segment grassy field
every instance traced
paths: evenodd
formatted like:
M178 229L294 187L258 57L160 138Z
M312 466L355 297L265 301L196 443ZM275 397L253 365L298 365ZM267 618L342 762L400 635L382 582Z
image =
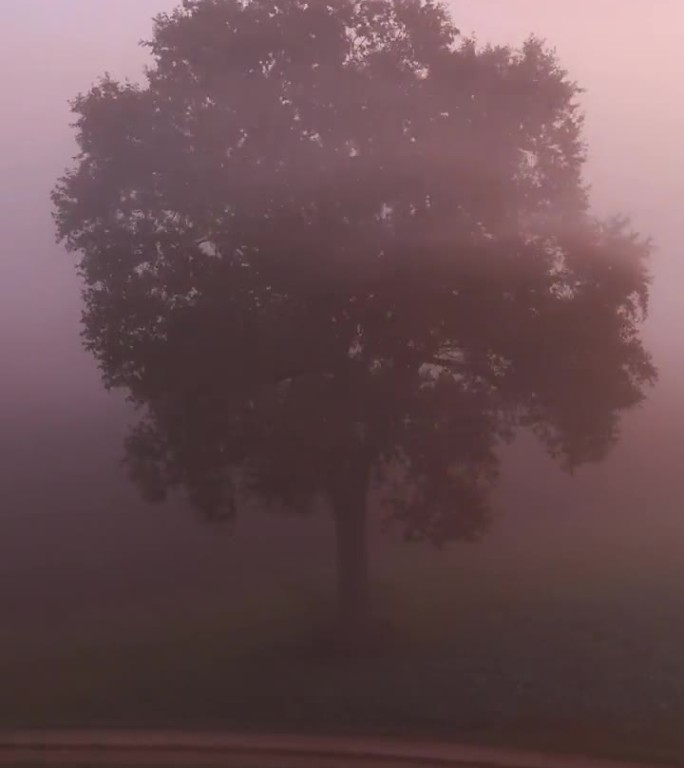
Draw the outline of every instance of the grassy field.
M316 732L428 737L684 763L684 615L679 580L670 570L638 578L629 568L571 567L560 563L512 569L509 564L461 557L435 558L431 555L401 550L382 560L376 592L381 613L393 622L395 639L380 657L346 660L312 652L308 642L328 611L330 575L323 567L315 580L296 572L291 578L229 585L201 594L161 593L155 601L130 599L120 606L101 606L76 616L54 617L50 629L28 639L6 633L0 647L0 727L165 727Z

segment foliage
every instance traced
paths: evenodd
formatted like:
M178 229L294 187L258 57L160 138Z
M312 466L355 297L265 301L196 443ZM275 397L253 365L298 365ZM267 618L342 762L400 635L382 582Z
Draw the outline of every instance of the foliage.
M159 500L173 487L185 487L196 505L213 517L230 517L250 493L300 511L322 496L342 506L363 503L369 486L377 486L408 539L438 542L479 535L487 526L489 492L497 476L497 447L520 427L531 428L567 469L602 458L617 438L620 413L639 402L655 374L638 332L647 308L649 243L634 234L626 220L599 221L591 215L581 173L585 159L578 89L542 42L532 38L520 49L481 47L461 36L437 0L186 0L177 11L157 17L149 48L154 59L143 86L105 78L73 102L81 154L53 192L59 236L79 257L85 286L84 340L99 362L106 386L125 388L143 416L127 442L130 472L149 498Z

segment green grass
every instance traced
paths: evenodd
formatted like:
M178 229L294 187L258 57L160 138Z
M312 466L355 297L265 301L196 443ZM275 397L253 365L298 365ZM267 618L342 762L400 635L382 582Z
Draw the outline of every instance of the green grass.
M304 652L305 641L324 620L329 606L326 574L311 591L311 580L292 581L278 588L268 581L241 594L239 589L165 603L100 611L22 646L6 643L0 661L0 727L130 727L262 730L436 738L679 763L684 763L684 622L678 586L670 577L640 579L628 569L511 569L505 565L406 552L383 561L377 601L396 627L396 644L380 656L348 660Z

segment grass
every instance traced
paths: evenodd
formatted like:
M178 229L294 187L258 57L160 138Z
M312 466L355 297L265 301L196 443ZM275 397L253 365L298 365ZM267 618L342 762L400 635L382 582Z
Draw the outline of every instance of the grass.
M382 560L379 604L395 625L399 643L382 656L357 659L334 658L302 652L304 637L323 621L329 603L325 577L314 591L308 578L277 588L267 579L241 594L239 589L135 607L134 597L121 611L103 610L54 628L53 637L33 638L31 644L5 643L0 660L0 727L131 727L292 731L340 734L429 737L684 764L684 614L675 582L670 577L641 579L628 568L615 571L536 567L510 569L508 565L403 552Z

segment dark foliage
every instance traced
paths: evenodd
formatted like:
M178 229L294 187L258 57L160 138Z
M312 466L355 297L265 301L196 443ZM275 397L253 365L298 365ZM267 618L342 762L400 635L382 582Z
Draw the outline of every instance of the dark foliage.
M638 336L647 302L649 243L634 235L625 220L600 221L591 215L581 173L585 158L577 88L543 44L533 38L520 50L479 46L462 38L437 0L187 0L175 13L158 16L150 48L154 61L142 86L105 79L73 102L81 154L53 192L59 236L79 257L85 288L84 338L100 365L107 386L125 388L143 415L126 446L130 471L149 499L162 500L170 487L185 487L194 504L215 518L231 517L247 495L302 511L322 497L330 502L342 527L347 516L363 519L369 488L382 488L387 507L411 540L446 541L477 536L487 527L489 492L497 474L497 446L521 426L532 429L567 468L602 458L616 439L621 412L640 401L655 372ZM349 533L347 545L363 548L359 531Z

